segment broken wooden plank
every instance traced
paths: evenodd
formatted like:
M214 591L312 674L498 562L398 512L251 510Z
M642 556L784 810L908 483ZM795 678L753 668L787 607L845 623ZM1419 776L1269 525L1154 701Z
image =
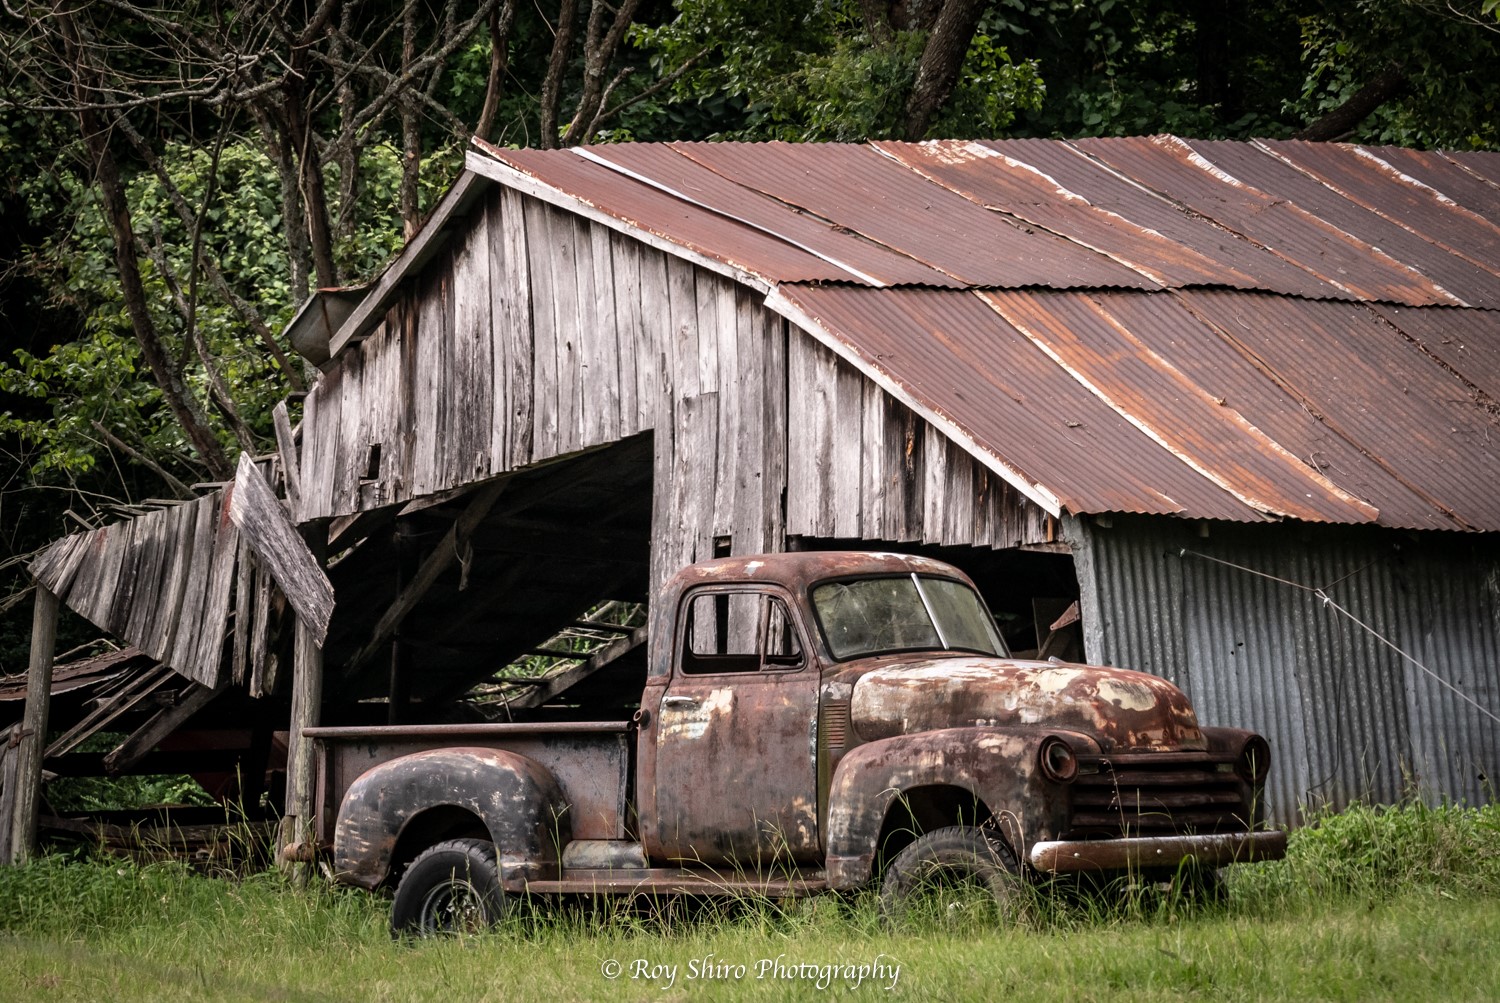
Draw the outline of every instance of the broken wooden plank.
M41 769L50 708L52 671L60 603L57 596L39 584L35 589L34 608L26 698L21 731L13 736L16 743L6 756L15 756L13 780L4 795L9 812L0 816L0 823L9 823L10 835L5 863L23 863L34 853L41 796Z
M278 449L285 477L287 498L293 512L297 512L300 508L301 488L299 455L288 412L286 401L282 400L275 405L272 412L273 422Z
M321 565L294 526L257 467L242 455L231 497L230 516L243 533L260 561L276 581L301 622L307 623L319 645L325 639L335 600L333 588Z
M156 747L166 737L177 730L225 689L228 683L222 683L215 687L209 687L196 683L191 683L178 694L175 704L160 711L103 757L103 763L107 774L116 775L129 770Z
M507 707L513 710L535 708L549 702L568 689L601 670L642 645L647 638L647 629L643 627L633 628L627 636L616 639L597 651L581 664L552 673L540 680L525 693L506 701Z

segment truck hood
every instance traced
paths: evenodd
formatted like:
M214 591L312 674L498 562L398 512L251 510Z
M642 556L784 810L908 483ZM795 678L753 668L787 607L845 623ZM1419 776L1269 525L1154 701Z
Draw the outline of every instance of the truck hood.
M1080 732L1095 738L1103 752L1134 750L1201 751L1207 746L1187 697L1169 681L1149 674L1115 668L1051 662L1022 661L979 656L942 656L929 658L879 659L880 664L859 674L851 694L851 724L864 741L936 729L969 726L1024 726Z

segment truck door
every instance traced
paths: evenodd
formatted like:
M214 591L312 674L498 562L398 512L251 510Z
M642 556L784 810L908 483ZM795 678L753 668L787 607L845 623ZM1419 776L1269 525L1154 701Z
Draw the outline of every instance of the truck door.
M665 857L712 864L735 863L753 868L818 857L816 758L818 675L789 601L771 588L715 587L690 592L679 612L673 675L656 711L655 832Z

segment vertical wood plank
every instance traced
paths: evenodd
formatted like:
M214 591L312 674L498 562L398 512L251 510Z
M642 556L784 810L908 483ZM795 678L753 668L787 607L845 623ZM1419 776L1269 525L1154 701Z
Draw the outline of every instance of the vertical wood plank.
M166 662L179 673L190 677L197 649L198 631L202 616L213 558L214 523L217 512L218 492L193 502L194 514L192 559L177 618L177 625L170 656Z
M554 273L555 290L561 298L558 320L560 332L558 386L560 452L569 453L585 445L586 410L590 408L585 382L593 344L599 334L595 326L592 251L587 219L568 214L567 220L572 259L558 259Z
M834 534L833 502L834 424L835 420L836 356L806 336L792 338L789 344L788 428L797 432L789 435L788 466L787 533L794 535L828 537Z
M767 525L765 479L768 450L765 401L770 371L764 326L756 300L747 288L735 287L734 315L735 337L734 386L726 390L725 396L734 396L728 407L735 412L734 428L727 439L721 435L721 452L728 456L730 464L731 497L732 553L749 554L767 551L771 546Z
M582 388L585 416L585 445L603 444L621 438L621 362L619 309L615 299L614 267L611 250L611 230L599 224L585 221L584 225L590 242L592 326L588 333L585 379Z
M700 329L700 337L715 342L715 354L717 359L718 425L716 436L719 445L715 457L713 506L709 523L713 536L731 536L731 549L739 546L733 539L735 532L735 498L739 485L738 469L740 440L744 432L740 418L740 399L744 377L739 368L736 296L737 284L720 280L713 283L713 309L709 328Z
M170 566L160 590L161 603L153 618L151 629L152 645L142 649L158 661L169 661L175 642L183 599L191 571L197 511L195 502L175 506L170 513L167 545L170 549Z
M498 222L492 221L490 234L494 257L492 278L496 386L505 388L495 399L496 430L494 470L498 472L529 463L532 451L533 405L532 401L533 347L533 305L528 250L531 233L523 194L502 188L497 204Z
M253 592L252 617L256 627L250 638L250 690L252 696L268 696L274 694L276 682L268 664L269 658L268 645L272 627L270 610L271 598L271 587L269 576L255 559L252 552Z
M943 439L947 456L947 483L944 493L945 524L943 534L944 543L948 545L966 545L973 542L973 528L976 491L974 479L975 463L971 456L945 435Z
M947 439L928 423L922 422L922 434L924 441L923 459L924 463L923 476L922 543L942 543L945 508L943 503L947 481Z
M292 512L296 513L300 508L300 461L286 402L282 399L272 409L273 425L278 451L285 474L286 494Z
M22 863L29 859L35 851L42 770L42 756L46 743L50 705L50 693L59 607L58 597L38 583L35 588L34 610L25 702L19 742L7 755L16 757L14 789L5 791L10 813L4 820L11 827L7 863Z
M656 428L660 432L671 427L675 419L675 410L670 403L676 396L675 373L676 339L671 310L670 281L666 254L642 246L639 250L640 271L641 343L637 352L637 398L640 428Z
M549 208L536 200L526 200L524 209L531 289L534 353L531 399L533 403L532 448L526 463L557 455L558 419L557 297L554 292L552 260L556 250L557 235L553 231Z
M884 391L871 380L862 380L860 429L861 443L861 515L864 539L892 540L886 514L886 500L889 476L885 438L886 428Z
M298 621L295 629L287 785L287 804L290 820L282 820L283 843L303 843L313 838L314 765L313 742L305 733L306 729L316 726L320 720L323 690L323 659L312 628ZM320 563L323 559L322 548L316 535L308 541Z
M762 412L764 459L761 481L763 533L763 549L768 552L780 552L786 549L785 499L788 493L787 457L789 436L788 423L788 382L787 359L791 327L783 318L758 305L756 310L760 320L758 327L764 332L760 344L764 351Z
M340 435L344 372L343 366L337 366L322 375L320 382L310 392L304 404L303 478L304 482L303 506L299 522L328 517L333 514L334 474L334 460Z
M862 426L865 377L851 366L835 356L834 371L834 416L832 428L832 536L849 539L859 539L863 534L861 492L863 481L862 465L863 451L860 437Z
M697 325L698 317L695 269L692 265L674 256L665 255L668 294L669 334L667 340L671 345L673 368L672 395L679 399L695 396L702 392Z
M345 369L340 406L341 421L334 467L333 511L335 515L348 515L358 510L360 476L367 466L370 417L365 406L366 350L362 343L345 353L341 366Z
M617 372L619 424L619 437L624 438L643 430L638 399L637 353L642 343L642 295L640 273L639 243L621 234L606 230L611 263L612 290L617 337Z
M488 476L490 467L493 411L492 394L493 361L491 355L491 303L488 218L483 212L470 216L470 228L457 249L453 269L454 330L448 407L451 413L451 443L444 478L445 487L459 486Z
M239 533L229 514L234 486L215 493L214 529L213 548L204 607L194 661L195 667L191 678L212 689L218 688L224 680L223 648L235 558L238 549Z
M660 422L653 435L652 511L648 595L655 596L662 585L681 565L679 549L677 545L675 520L676 488L674 479L676 468L676 438L675 401L669 399L663 406L662 416L668 419Z
M249 678L249 666L250 636L255 627L253 620L253 569L251 565L251 550L242 536L237 546L234 603L233 637L231 661L231 677L234 685L248 688Z
M399 379L401 398L397 413L401 423L397 426L400 436L400 448L391 472L393 479L392 489L394 498L404 500L412 497L416 468L418 406L420 374L419 342L420 338L418 300L416 292L412 290L401 299L394 313L393 334L399 333L400 347L400 374Z
M718 287L727 280L714 274L695 268L694 281L698 377L697 384L699 393L716 392L719 387L718 339L716 335L718 300Z
M417 301L416 372L413 420L415 435L411 495L417 497L433 494L442 487L446 421L450 404L444 399L450 364L450 346L445 338L445 284L441 269L434 269L420 280L420 291Z
M700 394L679 401L677 405L678 417L677 439L672 476L675 501L675 540L678 548L679 566L710 558L712 554L713 471L716 460L719 403L717 394Z
M925 503L925 469L926 423L911 410L898 404L892 415L897 425L895 439L900 448L901 501L899 541L915 542L923 540L923 523Z
M121 636L145 652L152 643L152 624L156 610L160 609L163 599L161 592L170 559L171 544L167 535L172 510L157 510L135 518L132 522L136 524L136 549L141 552L136 568L136 581L125 627Z

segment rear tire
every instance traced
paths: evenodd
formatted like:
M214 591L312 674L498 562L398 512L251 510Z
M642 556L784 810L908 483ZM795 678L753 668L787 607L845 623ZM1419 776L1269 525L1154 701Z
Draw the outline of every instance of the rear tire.
M439 843L422 852L405 871L397 887L392 907L391 928L393 936L409 935L424 936L484 932L499 922L506 912L506 895L501 887L494 843L483 839L463 838Z
M920 918L927 912L937 919L946 919L972 901L977 891L990 907L999 923L1015 923L1026 915L1027 898L1017 859L1007 843L975 826L950 826L924 833L899 853L889 864L880 891L880 911L888 922L898 923Z

